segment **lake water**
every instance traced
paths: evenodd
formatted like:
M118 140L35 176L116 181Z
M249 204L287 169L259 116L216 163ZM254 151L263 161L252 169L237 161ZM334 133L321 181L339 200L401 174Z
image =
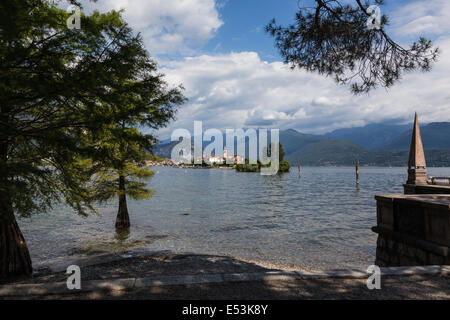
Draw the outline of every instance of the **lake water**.
M256 173L239 173L232 170L215 170L160 168L153 168L156 174L150 181L150 187L156 191L154 198L143 201L129 201L129 210L132 226L130 236L125 239L115 234L114 225L117 209L117 202L100 207L101 216L79 217L66 207L57 207L51 212L18 219L35 263L82 254L90 254L104 251L137 250L188 252L211 254L226 254L239 257L272 260L334 269L344 267L366 267L375 261L376 235L370 230L376 223L376 209L375 194L402 193L407 176L406 168L386 168L360 167L360 186L356 188L354 168L346 167L303 167L301 179L296 168L292 168L291 172L278 176L262 176ZM429 168L427 174L437 176L450 176L450 168Z

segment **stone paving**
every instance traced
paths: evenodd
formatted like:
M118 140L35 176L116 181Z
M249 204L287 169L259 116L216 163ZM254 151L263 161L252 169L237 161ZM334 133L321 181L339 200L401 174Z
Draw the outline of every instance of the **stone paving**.
M23 279L10 283L0 284L0 299L226 299L450 299L450 266L402 267L382 269L382 290L368 290L366 282L369 275L363 270L322 270L267 261L252 261L223 256L159 253L148 256L141 256L126 258L108 256L92 257L84 261L78 261L82 268L82 290L68 291L66 283L67 275L63 272L36 275L33 279Z

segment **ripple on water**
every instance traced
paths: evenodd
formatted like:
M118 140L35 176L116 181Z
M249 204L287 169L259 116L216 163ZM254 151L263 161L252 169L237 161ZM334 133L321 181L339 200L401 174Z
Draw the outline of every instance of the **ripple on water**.
M144 201L129 201L129 210L132 226L130 234L122 238L116 236L114 226L117 204L113 202L100 208L101 216L79 217L63 206L56 207L51 213L18 219L34 260L38 261L94 252L123 251L145 248L151 250L164 250L233 255L246 258L265 259L331 268L342 267L365 267L374 261L376 236L370 229L376 222L375 194L402 193L402 184L406 179L406 168L360 168L360 181L359 190L355 185L354 168L303 167L300 180L295 167L289 174L271 177L225 170L184 170L169 168L158 168L159 173L152 178L149 186L157 192L152 199ZM429 175L450 176L450 168L429 168Z

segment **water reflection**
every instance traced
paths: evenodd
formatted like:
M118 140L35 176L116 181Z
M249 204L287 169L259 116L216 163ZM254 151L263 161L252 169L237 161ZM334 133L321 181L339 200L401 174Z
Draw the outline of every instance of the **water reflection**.
M360 193L360 187L359 183L357 184L356 185L355 197L359 197Z
M124 229L120 230L116 229L115 234L115 235L114 239L120 241L118 242L123 242L127 240L129 238L130 234L130 230L128 229Z

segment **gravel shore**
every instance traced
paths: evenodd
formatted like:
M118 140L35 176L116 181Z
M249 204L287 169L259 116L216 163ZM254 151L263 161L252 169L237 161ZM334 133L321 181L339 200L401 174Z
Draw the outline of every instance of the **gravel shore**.
M189 254L159 253L133 256L126 258L119 258L115 261L113 261L84 266L80 264L81 270L81 274L83 281L90 280L128 278L138 278L179 275L217 274L240 273L251 273L273 271L304 271L323 270L319 268L277 262L273 261L247 259L228 256ZM31 277L11 280L7 282L0 282L4 284L9 283L19 284L22 283L45 283L67 281L67 274L64 272L53 272L48 269L42 269L37 272Z
M55 294L31 295L0 297L2 299L107 299L196 300L200 299L213 300L252 300L279 299L286 300L309 299L443 299L450 300L450 274L431 274L391 275L382 277L381 290L368 290L365 278L309 278L305 279L241 281L217 283L191 284L145 287L136 287L124 290L104 290L88 292L72 292ZM321 271L317 268L267 261L244 259L227 256L162 253L147 255L139 255L128 257L120 257L114 261L102 262L89 265L89 260L84 265L80 264L82 281L158 277L171 276L233 274L248 274L281 271L308 272ZM31 284L64 283L67 279L65 272L55 272L41 270L31 278L17 279L8 284Z

